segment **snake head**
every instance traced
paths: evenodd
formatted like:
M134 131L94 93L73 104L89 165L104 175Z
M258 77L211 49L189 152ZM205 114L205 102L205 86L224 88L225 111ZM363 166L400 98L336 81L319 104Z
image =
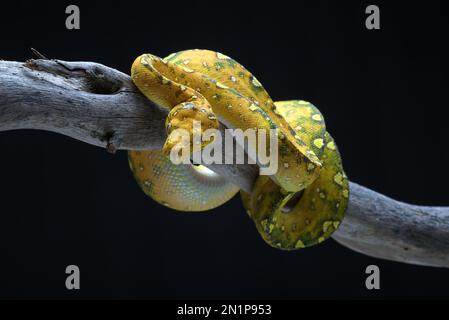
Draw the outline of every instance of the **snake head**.
M170 110L169 114L166 120L166 128L168 136L163 148L163 153L169 156L174 147L178 153L180 148L184 149L189 148L183 157L191 156L193 152L202 150L207 145L213 141L213 139L207 140L202 139L204 132L209 129L218 129L220 125L216 116L214 115L210 106L206 99L202 97L193 97L190 101L179 104Z

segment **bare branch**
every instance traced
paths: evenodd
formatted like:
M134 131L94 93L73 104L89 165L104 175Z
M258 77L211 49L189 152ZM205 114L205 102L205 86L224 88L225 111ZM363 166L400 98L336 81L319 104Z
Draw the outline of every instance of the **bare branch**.
M22 63L18 62L0 61L0 131L23 129L38 129L59 133L96 146L102 147L113 153L117 150L132 150L160 149L165 139L164 123L167 112L146 99L132 83L129 76L100 64L89 62L67 62L55 60L38 59ZM432 266L449 267L449 207L424 207L411 205L396 201L354 183L350 183L350 203L346 217L339 229L333 236L340 243L356 251L376 257L407 263ZM244 190L250 191L258 173L258 167L249 165L212 165L211 169L224 176Z
M338 242L356 251L380 258L413 264L432 266L449 267L449 207L428 207L411 205L394 200L350 181L350 198L348 210L342 224L332 237Z

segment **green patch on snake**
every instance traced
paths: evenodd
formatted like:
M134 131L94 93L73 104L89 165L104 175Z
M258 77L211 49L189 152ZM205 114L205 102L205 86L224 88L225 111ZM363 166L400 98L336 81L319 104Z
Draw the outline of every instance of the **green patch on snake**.
M234 59L230 58L226 60L229 66L229 67L234 69L236 68L238 64Z
M220 61L216 61L214 64L216 72L217 71L218 71L225 68L225 63Z
M249 80L250 80L250 84L253 92L257 95L260 93L265 91L262 85L257 79L256 77L252 76L251 76Z

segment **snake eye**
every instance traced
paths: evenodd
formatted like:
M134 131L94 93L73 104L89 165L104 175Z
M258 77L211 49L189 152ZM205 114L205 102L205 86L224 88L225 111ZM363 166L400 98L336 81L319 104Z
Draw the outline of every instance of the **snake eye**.
M304 193L304 189L300 191L299 191L293 195L289 201L281 208L281 212L286 214L292 211L299 202L302 197L303 193Z

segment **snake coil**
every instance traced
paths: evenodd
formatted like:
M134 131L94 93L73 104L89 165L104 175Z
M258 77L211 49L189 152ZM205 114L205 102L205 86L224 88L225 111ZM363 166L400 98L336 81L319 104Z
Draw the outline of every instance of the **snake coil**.
M324 241L337 229L345 214L349 196L348 180L342 166L341 158L334 140L326 130L323 116L315 106L308 102L300 100L274 102L257 79L236 61L221 53L205 50L187 50L172 54L163 59L150 54L141 55L134 61L131 71L132 80L142 93L153 102L169 110L166 122L168 137L162 150L142 151L130 151L128 155L130 167L138 184L145 193L158 202L173 209L184 211L205 211L223 204L239 192L238 188L202 165L173 164L167 155L180 141L174 129L183 129L193 135L193 120L200 121L202 128L218 128L220 122L229 128L238 128L244 130L251 128L276 130L278 146L278 171L272 176L259 176L251 193L240 191L244 207L264 240L273 247L288 250L304 248ZM257 148L257 144L248 147Z

